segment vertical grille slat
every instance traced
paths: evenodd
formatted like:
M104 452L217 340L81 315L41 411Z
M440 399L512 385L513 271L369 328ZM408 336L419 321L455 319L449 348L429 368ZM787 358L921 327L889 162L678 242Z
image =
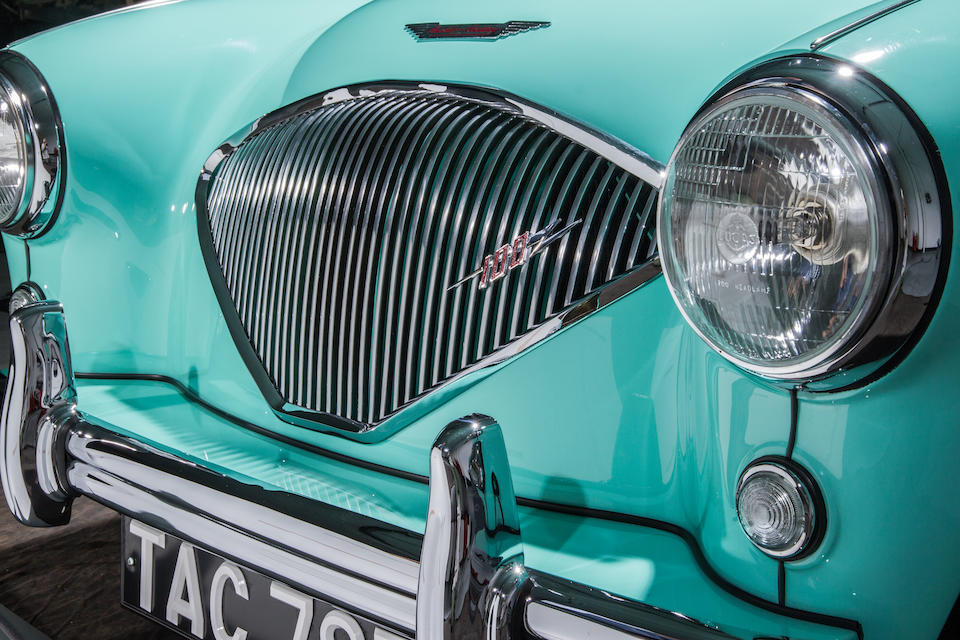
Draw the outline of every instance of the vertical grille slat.
M234 213L234 220L243 231L242 236L238 238L234 256L239 259L234 277L233 289L239 293L238 311L244 320L250 297L245 277L251 270L249 248L253 241L260 226L259 211L259 198L265 190L265 176L273 158L267 153L263 161L256 163L256 156L261 154L252 152L252 159L255 175L250 183L254 185L251 191L245 191L244 196L248 201L238 205L237 209ZM268 152L272 139L264 136L259 152ZM242 214L253 210L253 220L240 220Z
M549 131L536 129L531 137L529 148L525 150L521 157L521 163L513 173L510 187L501 209L508 212L515 211L516 215L503 217L504 230L507 238L515 238L531 228L531 216L528 206L539 177L538 173L530 170L531 165L544 157L541 148L556 140ZM496 303L496 311L492 313L496 321L493 327L492 342L492 349L499 349L509 340L505 334L509 331L509 304L522 304L522 295L518 301L517 288L520 274L516 274L499 287Z
M652 255L655 249L655 245L652 238L647 237L650 232L649 222L654 212L654 207L656 200L656 192L650 192L647 195L643 210L639 215L640 224L637 225L627 258L625 269L629 270L633 267L643 263Z
M531 317L531 324L552 315L556 306L556 297L562 271L568 272L575 266L570 263L568 255L568 245L572 238L575 242L577 236L583 233L582 212L578 207L582 202L585 189L593 172L601 162L601 158L594 155L583 149L575 164L565 180L555 205L555 217L560 219L562 225L569 225L581 220L576 230L578 235L568 235L560 239L556 244L556 248L552 249L546 261L548 268L538 272L538 280L535 289L543 292L539 314L535 319ZM548 282L545 289L541 289L542 284L541 277ZM589 167L584 166L588 160L593 161ZM570 212L561 218L561 211Z
M621 269L626 263L626 257L622 255L625 237L632 236L639 219L635 212L639 200L643 192L644 184L638 181L633 181L631 188L632 192L627 203L623 219L623 231L617 235L611 253L606 275L606 280L611 280L618 269L619 264ZM626 245L629 247L629 238Z
M388 214L392 209L388 205L400 179L401 150L413 131L418 129L433 107L424 108L419 102L411 102L405 108L403 116L396 121L393 134L384 152L389 161L383 174L385 182L376 198L372 198L367 215L375 215L377 233L374 246L368 255L368 275L365 282L362 314L359 327L351 328L364 332L363 340L368 348L359 355L358 382L367 399L366 422L373 422L377 413L378 391L382 386L383 370L374 365L377 359L379 341L377 328L380 324L382 305L377 303L379 287L378 275L381 255L387 245L387 232L390 218ZM369 332L370 322L375 329Z
M413 148L405 168L405 182L400 201L400 231L394 244L391 264L388 313L389 345L384 354L384 370L391 372L393 380L388 393L382 396L383 405L400 406L404 401L408 381L402 355L402 348L406 340L418 340L419 336L413 332L408 333L407 323L409 300L413 294L410 271L416 255L417 240L422 231L421 221L417 215L414 203L419 195L426 189L434 156L449 123L458 113L457 104L447 104L440 111L427 132Z
M440 211L441 224L435 237L433 259L426 287L428 297L424 311L424 335L438 337L426 342L423 356L420 360L419 375L425 387L433 386L442 379L440 369L446 351L444 342L440 335L445 325L444 321L447 298L447 285L456 279L455 267L457 255L451 248L457 245L456 234L460 225L459 207L455 207L454 203L467 181L466 167L476 156L477 145L484 130L491 124L478 107L470 111L470 118L462 127L447 166L452 168L447 171L444 188L437 190L430 206Z
M347 207L350 197L349 188L352 167L362 160L362 155L353 151L362 145L365 134L376 122L386 103L380 98L369 101L361 107L357 116L344 128L332 173L331 187L333 191L328 214L333 230L326 255L321 293L323 302L320 320L323 324L322 332L326 339L322 344L318 361L324 365L324 396L330 412L339 415L343 413L343 385L325 382L339 379L342 373L341 364L336 357L343 335L336 323L337 313L344 303L345 284L341 277L341 268L345 266L343 246L353 220Z
M432 195L437 187L437 180L442 177L439 173L464 121L469 115L469 110L461 108L451 115L448 121L444 122L442 131L438 133L435 143L424 167L423 187L417 195L413 211L418 226L413 237L412 253L407 253L403 273L410 276L403 284L403 291L410 296L409 304L400 303L400 328L397 334L406 338L396 342L396 365L403 368L406 383L401 391L399 403L404 404L418 394L416 374L418 357L425 348L422 332L413 329L423 325L416 319L421 318L421 295L426 288L422 284L427 260L432 256L430 239L434 233L434 211L426 205L433 199Z
M312 256L311 248L306 248L308 234L314 222L313 217L306 215L314 199L317 183L317 148L322 149L321 143L329 132L329 123L321 122L314 118L309 118L310 134L307 138L308 143L300 158L301 173L299 177L298 197L291 200L290 212L292 219L288 236L288 245L284 255L284 261L287 266L287 278L279 285L283 303L279 329L275 334L279 349L287 348L287 362L283 371L286 381L292 381L304 362L301 336L297 336L299 304L303 285L306 281L305 274ZM303 404L302 386L296 384L296 393L292 399L295 404ZM284 385L283 379L278 378L280 387L289 388L290 384Z
M252 350L277 396L303 414L336 424L375 425L646 261L654 254L652 227L657 188L601 154L506 103L428 89L379 91L313 105L257 128L216 167L201 207L201 224L219 272L210 275L231 304L246 340L237 346ZM546 230L559 235L519 266L481 288L479 273L484 260L525 232Z
M554 137L547 151L543 154L533 171L534 179L531 184L535 191L531 190L529 197L536 199L532 208L529 199L522 200L521 210L533 210L528 228L532 230L542 230L548 223L545 213L549 206L550 201L548 196L558 176L559 169L576 147L571 143L560 137ZM528 281L532 273L542 273L541 264L544 259L544 254L532 256L530 264L513 278L520 299L514 305L509 326L510 338L518 337L528 328L529 324L521 324L521 319L528 316L538 299L539 293ZM548 171L552 163L553 169Z
M272 208L272 220L269 247L265 260L267 264L266 278L267 282L266 293L260 312L262 316L269 314L269 309L278 307L282 285L287 277L289 267L286 252L288 245L288 237L292 226L289 211L296 199L281 197L284 191L289 192L294 184L298 182L300 161L303 156L302 149L308 140L309 123L305 121L296 130L291 141L291 149L284 167ZM277 372L278 386L287 387L287 381L284 371L287 354L280 341L283 320L282 316L278 327L271 327L263 339L266 352L270 354L272 365L271 370Z
M378 255L377 280L372 338L376 345L371 351L370 368L376 374L370 378L373 383L370 387L371 405L375 415L381 416L387 413L387 396L392 393L394 382L387 358L391 348L390 340L393 335L391 324L393 311L396 305L390 280L396 276L396 269L385 268L385 261L392 265L395 253L392 249L399 240L397 207L402 187L406 179L411 154L410 147L415 145L418 138L431 127L433 120L442 109L443 103L419 104L416 118L401 140L401 149L398 153L394 179L395 188L385 191L382 207L384 211L385 224L382 248Z
M413 311L417 316L412 325L422 327L421 336L436 336L436 314L434 309L438 308L445 288L443 277L446 264L444 248L450 246L449 239L452 223L449 206L440 204L449 202L462 178L462 163L465 156L464 140L470 137L481 117L476 106L464 112L454 125L453 136L449 141L432 190L426 203L426 225L428 241L420 252L420 261L415 281L424 284L415 288L416 295L413 302ZM408 340L407 345L407 373L413 380L411 398L418 394L418 390L436 384L434 379L427 380L431 362L435 362L437 345L435 340ZM413 369L414 359L417 359L415 378ZM422 304L418 304L420 294L424 297Z
M491 122L492 131L487 134L470 165L467 178L457 208L456 220L459 228L464 229L452 248L456 260L455 282L475 268L477 264L477 257L474 248L476 235L483 224L475 215L471 215L476 201L481 195L480 181L476 178L481 174L484 163L495 143L503 133L507 123L505 118L494 118ZM448 375L457 370L464 343L462 328L465 310L463 300L470 293L466 286L446 290L445 296L452 301L449 319L447 324L448 348L444 372Z
M485 253L492 253L503 243L503 239L513 239L517 234L508 232L508 225L524 213L511 209L505 201L504 193L509 194L515 181L522 178L518 164L523 162L528 147L538 130L531 127L524 130L513 144L513 149L504 159L494 191L490 195L488 203L489 217L493 223L490 229L496 231L492 237L494 241ZM482 299L482 306L479 313L480 323L477 332L477 350L473 358L477 360L496 349L495 339L498 317L491 312L498 298L505 296L504 290L509 286L509 280L505 280L492 287L488 293L477 297Z
M481 264L484 255L488 255L495 251L499 242L508 240L493 236L494 221L492 216L496 213L490 205L491 185L495 184L496 177L504 162L505 149L519 136L525 122L516 120L510 126L493 150L485 168L478 192L475 213L478 223L477 227L478 232L472 245L471 259L470 264ZM463 321L464 348L461 354L460 369L466 368L477 359L474 354L478 351L481 340L481 332L476 329L474 325L482 326L485 320L475 310L481 297L485 298L487 293L495 291L494 286L482 291L478 287L466 286L467 303L464 310Z
M347 311L354 308L356 289L359 283L359 259L354 263L355 253L358 253L358 231L364 227L365 218L356 216L365 195L363 187L368 180L374 164L381 130L391 118L397 105L387 103L376 117L370 119L358 141L359 151L351 148L354 158L349 183L346 184L343 207L349 230L343 277L334 276L334 280L341 284L341 298L338 302L339 320L335 328L338 336L337 367L341 377L351 376L353 371L352 354L353 350L347 320ZM348 383L339 385L341 403L339 413L353 415L357 413L354 403L354 385ZM364 173L363 181L358 185L357 178ZM332 321L337 317L331 313Z
M302 256L306 244L306 257L298 273L299 280L295 283L292 297L295 305L299 305L299 334L288 336L289 345L298 344L295 361L302 363L300 383L295 385L295 405L309 406L315 402L315 391L318 386L315 353L311 348L314 343L317 325L316 318L318 300L316 282L321 257L320 248L327 222L317 214L322 208L321 203L327 190L328 173L325 169L329 164L332 155L330 141L335 140L341 123L347 115L347 109L341 109L323 121L315 115L310 116L321 129L316 133L318 154L312 154L310 160L312 167L310 196L299 210L304 219L303 234L299 252ZM296 316L296 307L291 315ZM312 234L307 232L311 230L317 230Z
M367 366L365 359L368 348L368 336L359 331L366 323L373 266L371 258L377 253L373 246L380 236L381 209L372 209L377 195L385 190L377 187L386 176L383 170L402 123L409 118L410 105L395 99L380 119L380 125L377 131L377 143L370 148L371 157L360 188L360 199L357 206L362 207L361 222L361 231L357 247L354 301L349 307L345 305L341 313L341 329L348 332L347 371L350 378L347 384L348 402L355 403L354 414L367 421L369 397L362 383Z
M251 339L258 347L258 354L262 361L268 359L268 354L265 349L264 338L267 329L263 311L263 292L267 277L263 277L267 264L266 255L273 243L270 236L272 229L272 202L283 172L284 151L296 131L292 128L288 128L281 135L274 139L269 149L270 163L267 173L268 177L255 205L259 210L259 219L245 273L243 288L247 292L245 314L247 324L251 329Z

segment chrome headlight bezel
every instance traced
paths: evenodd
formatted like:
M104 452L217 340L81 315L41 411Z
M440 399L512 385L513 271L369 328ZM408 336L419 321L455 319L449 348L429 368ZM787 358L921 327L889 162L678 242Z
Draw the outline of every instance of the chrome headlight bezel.
M0 82L5 92L15 97L10 102L21 130L25 153L25 171L23 188L19 204L13 214L0 224L0 231L25 238L37 237L47 231L54 222L61 206L63 197L62 183L65 175L65 144L62 124L56 102L45 80L36 68L21 54L3 50L0 54Z
M772 381L804 385L813 390L831 390L858 385L886 371L898 362L922 333L941 294L949 254L950 212L945 178L934 143L916 115L892 90L871 75L842 62L814 55L775 59L741 74L718 91L692 119L668 164L669 173L685 140L708 113L719 105L751 93L791 96L824 109L856 139L858 162L870 172L877 201L874 216L885 228L880 230L880 246L886 245L889 256L875 275L876 289L855 322L821 357L809 362L751 362L713 342L683 308L684 283L670 264L672 247L668 244L670 193L664 187L658 207L658 243L670 292L689 325L718 353L741 368Z

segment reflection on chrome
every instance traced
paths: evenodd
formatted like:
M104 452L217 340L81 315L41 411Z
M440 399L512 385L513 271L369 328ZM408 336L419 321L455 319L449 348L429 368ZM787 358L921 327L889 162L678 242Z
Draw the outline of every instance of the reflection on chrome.
M39 72L22 55L9 51L1 51L0 56L0 231L24 237L35 237L46 231L54 222L62 194L59 186L63 171L64 141L62 126L55 102Z
M62 458L57 429L74 423L76 397L62 308L58 302L39 302L21 307L10 316L11 342L12 351L9 375L0 422L0 477L8 504L15 517L24 524L35 526L50 526L69 522L71 501L67 499L58 479L63 477L63 471L56 466ZM41 427L45 435L38 445Z
M461 638L492 638L491 633L508 628L505 622L516 603L517 592L525 580L519 519L507 455L500 426L489 416L473 415L454 422L446 427L435 442L430 459L430 496L424 544L432 553L422 554L417 605L417 640L455 640Z

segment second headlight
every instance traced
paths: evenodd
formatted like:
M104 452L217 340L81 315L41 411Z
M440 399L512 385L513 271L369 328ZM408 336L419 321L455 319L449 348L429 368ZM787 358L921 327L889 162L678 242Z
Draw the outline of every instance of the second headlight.
M28 154L27 141L23 127L24 120L21 102L16 90L4 76L0 75L0 226L14 218L19 211L25 198L28 166Z
M55 220L63 194L64 145L63 132L56 104L46 82L35 67L21 55L10 51L0 51L0 231L26 238L35 237L45 232Z

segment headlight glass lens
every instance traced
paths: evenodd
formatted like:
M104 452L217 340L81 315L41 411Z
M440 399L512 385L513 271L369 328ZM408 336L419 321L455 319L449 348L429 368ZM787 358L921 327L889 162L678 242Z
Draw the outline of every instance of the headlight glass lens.
M811 375L856 336L884 288L891 261L889 209L867 152L857 134L840 113L814 95L793 88L746 88L716 102L688 128L668 166L660 219L660 241L664 270L682 312L704 339L732 361L767 376L787 378Z
M24 194L27 166L27 153L23 130L14 98L0 81L0 225L14 217L21 205Z

